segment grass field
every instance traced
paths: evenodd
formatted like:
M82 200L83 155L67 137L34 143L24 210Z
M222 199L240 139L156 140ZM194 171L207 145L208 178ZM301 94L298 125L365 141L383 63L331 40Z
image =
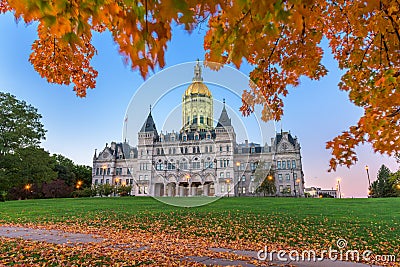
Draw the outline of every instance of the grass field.
M69 226L78 225L84 228L118 229L118 231L140 231L155 235L162 233L170 233L184 236L188 238L203 238L228 242L249 242L260 245L279 244L284 247L299 248L313 248L320 249L334 247L339 237L347 240L349 248L362 250L369 249L378 254L392 254L400 257L399 241L400 237L400 199L300 199L286 198L223 198L208 205L192 208L185 208L166 205L152 198L140 197L120 198L60 199L13 201L0 203L0 224L17 224L58 225Z

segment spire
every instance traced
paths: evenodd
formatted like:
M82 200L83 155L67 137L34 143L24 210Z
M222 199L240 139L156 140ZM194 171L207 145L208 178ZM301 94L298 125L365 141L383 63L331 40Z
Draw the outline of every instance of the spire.
M200 62L198 58L197 61L195 68L194 66L194 76L192 80L195 82L199 82L203 81L203 79L201 73L202 72Z
M223 99L223 108L219 119L217 125L217 127L223 127L232 126L231 124L231 120L228 115L226 110L225 103L225 99Z
M150 111L148 116L140 131L141 132L155 132L157 134L156 126L153 119L151 112L151 105L150 107Z
M95 153L94 154L93 159L97 159L97 149L95 149Z

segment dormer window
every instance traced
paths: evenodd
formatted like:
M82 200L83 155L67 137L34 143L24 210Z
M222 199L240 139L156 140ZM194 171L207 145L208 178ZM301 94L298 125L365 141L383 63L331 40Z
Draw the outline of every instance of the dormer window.
M187 141L187 136L185 134L183 137L183 141Z
M199 140L199 134L197 133L196 132L194 138L195 136L195 140Z

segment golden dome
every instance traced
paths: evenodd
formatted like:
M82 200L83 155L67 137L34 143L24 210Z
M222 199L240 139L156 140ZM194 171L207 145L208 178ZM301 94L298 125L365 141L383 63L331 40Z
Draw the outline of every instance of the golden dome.
M187 89L185 92L185 96L189 96L194 94L198 94L203 95L210 97L211 95L211 93L208 88L203 82L199 81L194 81Z

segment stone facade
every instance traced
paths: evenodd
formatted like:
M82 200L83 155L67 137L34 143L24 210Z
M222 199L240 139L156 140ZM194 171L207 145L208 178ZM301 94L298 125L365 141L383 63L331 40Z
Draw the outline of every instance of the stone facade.
M256 195L256 189L267 176L273 175L278 196L304 196L304 182L299 141L287 132L278 133L271 140L271 145L263 145L247 142L237 145L235 131L225 107L225 103L216 126L212 127L213 117L213 103L211 93L202 81L200 64L196 64L193 81L183 95L182 122L182 128L179 132L165 133L158 133L156 125L150 112L138 135L138 144L135 148L125 142L119 143L113 142L105 147L100 153L95 152L93 159L93 184L132 185L132 195L169 196L251 196Z

